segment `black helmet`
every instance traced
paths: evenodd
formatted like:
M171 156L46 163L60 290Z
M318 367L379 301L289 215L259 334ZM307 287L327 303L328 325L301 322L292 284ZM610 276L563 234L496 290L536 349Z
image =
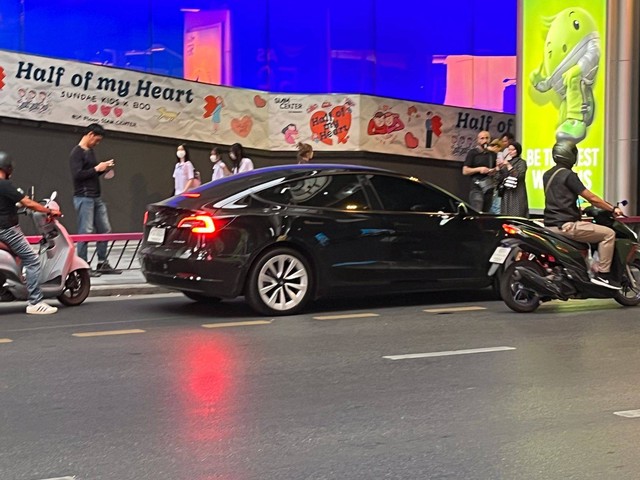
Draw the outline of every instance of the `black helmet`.
M10 178L13 171L14 166L12 157L8 153L0 151L0 170L5 171L6 178Z
M577 146L572 142L568 140L559 140L553 147L552 152L552 156L555 163L561 166L569 169L573 167L577 161L578 151Z

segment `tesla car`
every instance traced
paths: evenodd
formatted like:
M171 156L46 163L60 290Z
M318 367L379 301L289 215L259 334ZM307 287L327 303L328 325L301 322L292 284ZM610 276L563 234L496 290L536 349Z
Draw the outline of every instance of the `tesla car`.
M361 166L308 164L268 167L207 183L193 190L149 206L145 216L144 237L140 252L142 271L149 283L180 291L193 300L210 303L243 295L256 311L266 315L294 314L302 310L309 301L326 296L481 288L490 286L489 258L504 235L501 217L475 212L465 202L436 186L399 173Z

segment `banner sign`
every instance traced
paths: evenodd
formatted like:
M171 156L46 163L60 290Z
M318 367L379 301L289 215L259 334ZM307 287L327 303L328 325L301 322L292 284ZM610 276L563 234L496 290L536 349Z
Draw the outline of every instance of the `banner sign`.
M475 146L478 131L487 130L494 137L498 137L507 132L515 132L514 115L447 106L368 96L362 96L361 131L361 149L367 151L424 157L431 158L464 161L468 151Z
M472 146L479 130L488 130L494 137L514 129L514 115L359 95L321 95L275 94L259 91L225 87L97 65L60 60L0 50L0 116L81 126L99 122L108 130L227 145L239 142L246 147L267 150L294 151L298 142L310 143L317 151L366 151L461 161Z
M543 2L532 0L522 0L521 57L521 132L524 159L528 162L527 187L530 208L544 209L543 173L554 166L551 151L555 142L564 139L576 143L579 149L579 158L575 170L586 187L602 197L604 188L605 141L604 136L605 123L606 9L607 0L550 0Z

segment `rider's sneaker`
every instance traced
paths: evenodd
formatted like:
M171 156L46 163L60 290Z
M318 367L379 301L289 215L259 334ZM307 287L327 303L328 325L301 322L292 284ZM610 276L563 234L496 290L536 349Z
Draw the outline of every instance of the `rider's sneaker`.
M42 315L53 314L57 312L57 307L50 306L46 303L42 301L36 304L29 304L26 308L26 314L35 314Z
M121 274L123 270L119 270L112 267L107 261L103 262L98 263L97 268L96 270L101 274Z
M599 273L591 278L591 282L597 285L606 287L612 289L621 289L620 283L609 273Z

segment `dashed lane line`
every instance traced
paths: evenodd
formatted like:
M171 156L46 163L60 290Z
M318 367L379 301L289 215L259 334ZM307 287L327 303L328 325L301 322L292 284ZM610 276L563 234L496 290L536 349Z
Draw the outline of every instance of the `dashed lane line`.
M504 351L516 350L516 347L501 346L499 347L480 348L472 349L468 349L452 351L447 351L424 353L420 353L399 355L383 356L383 358L391 360L398 360L409 359L424 358L449 356L484 353L488 353Z
M0 344L9 343L10 343L14 341L8 338L0 338Z
M637 410L633 410L623 411L613 412L614 414L615 415L626 418L640 418L640 409L635 409Z
M344 319L367 318L378 317L381 315L373 313L361 313L357 314L349 314L339 315L321 316L311 317L315 320L340 320Z
M77 337L95 337L117 335L122 335L143 333L147 331L140 329L131 329L127 330L114 330L93 332L89 332L73 333L72 336Z
M474 306L468 306L464 307L453 307L447 308L427 309L423 310L423 312L440 314L445 313L467 312L470 311L479 311L486 310L486 307Z
M202 327L207 328L215 328L236 327L245 326L264 325L268 325L272 323L271 319L268 321L262 320L258 320L256 321L234 322L219 323L207 324L203 324Z

